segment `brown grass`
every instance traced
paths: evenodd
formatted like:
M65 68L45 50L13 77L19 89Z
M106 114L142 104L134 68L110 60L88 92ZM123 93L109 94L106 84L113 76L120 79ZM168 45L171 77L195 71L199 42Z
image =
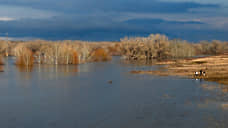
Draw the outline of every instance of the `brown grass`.
M133 71L130 73L139 74L151 74L163 76L176 76L192 78L203 79L207 81L209 81L216 82L221 84L228 85L228 54L222 54L224 55L212 56L207 57L192 59L183 59L176 61L168 61L167 63L163 62L164 63L157 63L160 64L166 65L164 68L156 70L157 71ZM194 76L194 72L199 71L201 70L206 71L206 76Z
M17 67L18 71L23 72L32 72L33 68L33 66L29 66L21 65L16 65L16 69Z

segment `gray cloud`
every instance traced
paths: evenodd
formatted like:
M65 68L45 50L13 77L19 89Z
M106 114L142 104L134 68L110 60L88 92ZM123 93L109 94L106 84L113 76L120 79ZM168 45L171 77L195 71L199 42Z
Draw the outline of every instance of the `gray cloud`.
M72 39L95 40L119 40L119 38L126 36L145 36L151 33L160 33L165 34L171 37L178 37L191 40L197 40L201 38L193 34L201 32L202 36L200 37L210 37L210 39L218 37L224 39L220 36L227 32L228 28L223 26L228 24L226 8L216 3L214 4L203 2L205 3L198 3L195 1L184 0L183 2L179 2L172 0L168 1L150 0L108 0L59 0L0 0L0 33L10 32L8 33L14 37L35 37L47 39ZM216 32L220 31L220 35L211 32ZM2 19L7 18L12 20L1 20Z
M41 19L50 18L56 15L58 15L57 13L50 11L43 10L39 9L34 9L30 7L13 6L0 5L0 17L4 17L12 20L25 19L23 18L36 19Z
M139 1L135 0L86 0L41 0L1 0L0 3L2 4L11 5L24 6L28 6L33 8L51 10L60 11L70 13L68 12L75 13L75 11L82 12L88 12L96 10L103 11L108 11L129 12L151 12L168 13L166 12L173 13L179 13L186 12L189 10L187 9L196 8L200 8L205 7L216 8L220 6L216 4L201 4L194 2L163 2L156 0L143 0Z
M92 17L71 18L72 17L64 18L60 17L56 17L53 19L45 19L39 20L31 19L27 19L16 21L4 22L0 22L0 28L2 28L0 32L8 31L10 36L17 37L33 37L46 39L57 40L69 39L84 40L118 40L126 36L146 36L152 33L158 33L165 34L172 38L182 38L193 41L196 41L205 37L209 39L217 39L218 34L215 34L215 30L209 28L209 25L202 22L194 21L169 21L161 19L133 19L125 21L113 22L110 19L110 22L106 20L105 22L103 21L104 17L100 17L96 18ZM199 34L200 31L202 36L197 36L196 33ZM221 35L225 33L220 32ZM213 30L213 34L211 33Z

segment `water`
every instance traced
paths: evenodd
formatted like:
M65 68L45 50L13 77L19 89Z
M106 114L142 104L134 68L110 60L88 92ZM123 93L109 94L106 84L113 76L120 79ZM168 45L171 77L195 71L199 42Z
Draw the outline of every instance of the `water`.
M36 65L31 69L22 69L13 65L13 59L9 57L4 68L5 72L0 73L0 127L3 128L153 128L187 128L218 127L220 128L228 126L227 118L228 112L220 106L225 103L228 99L227 95L218 89L206 89L201 86L206 84L213 86L216 84L197 80L185 79L170 77L163 77L148 75L134 75L129 73L129 71L138 69L143 70L151 70L155 68L148 66L138 66L120 63L118 56L112 62L83 64L78 66L64 66ZM112 83L107 82L112 80Z

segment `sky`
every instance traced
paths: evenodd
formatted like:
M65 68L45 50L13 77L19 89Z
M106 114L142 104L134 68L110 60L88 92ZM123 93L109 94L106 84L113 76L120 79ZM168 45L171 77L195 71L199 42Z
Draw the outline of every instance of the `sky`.
M179 38L190 41L196 42L202 40L228 40L228 0L146 0L69 0L0 0L0 37L4 37L8 32L10 39L18 40L23 39L35 39L58 40L76 40L99 41L117 41L126 36L146 36L158 33L167 35L170 38Z

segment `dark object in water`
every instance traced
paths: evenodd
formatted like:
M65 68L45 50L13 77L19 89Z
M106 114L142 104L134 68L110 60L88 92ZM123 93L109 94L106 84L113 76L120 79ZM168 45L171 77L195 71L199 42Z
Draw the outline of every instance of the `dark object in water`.
M110 84L112 84L112 80L111 80L107 82Z

